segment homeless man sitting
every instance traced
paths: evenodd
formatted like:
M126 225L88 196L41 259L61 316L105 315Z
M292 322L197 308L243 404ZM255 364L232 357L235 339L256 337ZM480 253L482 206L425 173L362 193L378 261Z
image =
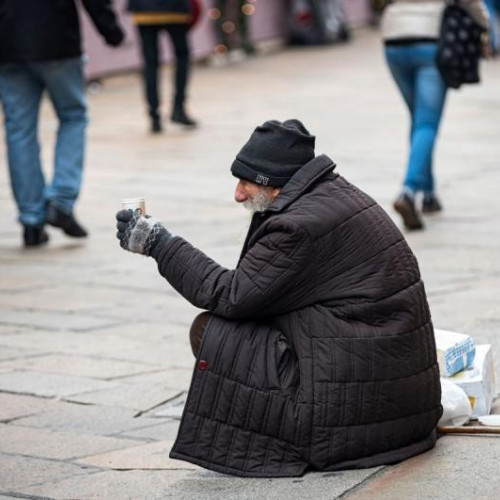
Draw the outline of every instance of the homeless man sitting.
M376 202L335 172L335 164L327 155L314 156L315 139L299 120L269 121L257 127L232 164L231 173L238 178L234 199L254 212L236 270L222 267L153 218L139 217L130 210L118 212L117 235L124 249L155 258L160 274L190 303L206 311L196 318L191 329L191 342L196 358L196 366L178 434L170 456L216 471L250 477L300 476L307 470L331 471L393 464L434 447L436 437L435 428L441 415L439 376L431 318L417 262L400 231Z

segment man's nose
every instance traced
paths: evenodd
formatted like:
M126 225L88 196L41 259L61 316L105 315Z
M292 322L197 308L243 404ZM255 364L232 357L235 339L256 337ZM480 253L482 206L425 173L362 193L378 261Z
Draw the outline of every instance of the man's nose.
M235 201L239 203L244 202L247 198L247 197L243 188L242 190L241 182L239 182L236 187L234 197Z

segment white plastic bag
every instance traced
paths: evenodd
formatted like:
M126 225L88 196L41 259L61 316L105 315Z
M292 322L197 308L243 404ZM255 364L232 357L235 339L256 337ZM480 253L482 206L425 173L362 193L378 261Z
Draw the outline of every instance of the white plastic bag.
M443 407L443 414L438 424L441 426L459 426L463 425L469 421L472 411L471 405L468 397L464 390L462 389L454 383L444 378L440 378L442 395L441 396L441 403Z

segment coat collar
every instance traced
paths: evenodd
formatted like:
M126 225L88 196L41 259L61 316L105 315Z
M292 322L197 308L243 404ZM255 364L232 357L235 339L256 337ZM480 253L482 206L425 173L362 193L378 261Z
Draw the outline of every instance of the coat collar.
M327 155L319 155L303 166L287 183L282 189L280 193L264 212L279 212L283 210L296 200L316 182L322 177L335 169L336 165Z

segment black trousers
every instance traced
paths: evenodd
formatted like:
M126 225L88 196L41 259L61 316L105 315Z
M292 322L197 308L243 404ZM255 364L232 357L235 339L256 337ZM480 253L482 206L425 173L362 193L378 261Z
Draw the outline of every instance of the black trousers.
M174 102L174 108L183 107L186 96L186 89L188 81L190 60L190 53L187 36L189 28L187 24L163 24L159 25L139 25L138 28L141 41L143 64L143 77L146 100L147 100L150 117L158 117L158 110L160 103L158 84L159 80L159 47L158 42L160 32L164 30L168 33L174 49L175 61L175 67L174 83L175 87Z

